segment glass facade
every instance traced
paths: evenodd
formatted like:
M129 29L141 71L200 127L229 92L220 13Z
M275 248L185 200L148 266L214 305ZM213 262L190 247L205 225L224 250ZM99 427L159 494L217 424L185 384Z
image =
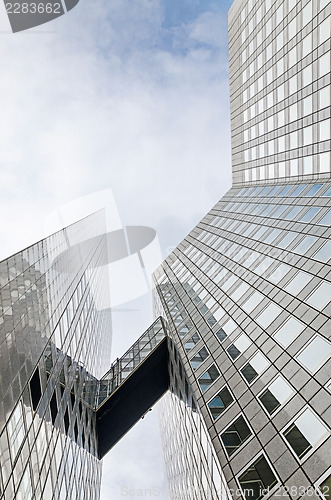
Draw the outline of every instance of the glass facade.
M88 372L97 376L105 372L109 365L111 333L110 311L99 307L105 304L109 288L107 276L98 265L104 260L107 249L104 237L105 228L103 215L99 212L47 238L0 263L1 337L0 363L1 373L0 498L30 500L98 499L101 479L101 463L97 458L97 447L95 414L86 402L86 392L96 380ZM97 236L95 247L80 249L81 241Z
M328 498L331 477L330 436L331 414L330 379L331 336L330 227L331 218L330 147L330 25L331 4L329 0L235 0L229 12L229 46L233 187L202 220L155 272L157 310L165 316L200 414L206 428L222 473L231 496L258 499L275 495L296 498L308 496ZM182 430L180 445L172 432L162 431L171 498L191 499L193 494L181 478L191 476L191 462L186 453L179 468L172 466L185 449L193 449L189 406L180 402L174 407L172 419L177 422L179 407ZM199 473L194 493L198 499L217 498ZM164 401L162 412L169 412L169 405Z

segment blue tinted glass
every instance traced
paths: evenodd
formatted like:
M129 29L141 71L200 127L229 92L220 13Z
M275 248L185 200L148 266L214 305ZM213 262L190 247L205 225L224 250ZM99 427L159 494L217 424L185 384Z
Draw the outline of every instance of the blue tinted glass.
M323 225L330 225L331 223L331 210L329 210L329 211L318 223L318 224Z
M293 192L289 194L289 196L294 197L298 196L306 187L307 186L305 183L304 185L298 186Z
M282 187L278 186L274 187L267 195L268 197L271 196L275 195L276 192L283 187L282 185Z
M312 236L307 236L295 247L294 251L297 253L304 255L307 250L317 241L317 238L316 238Z
M321 196L326 196L330 197L331 195L331 187L327 189L327 191Z
M284 238L277 244L278 247L283 248L287 248L297 236L297 233L292 232L288 232Z
M290 206L288 205L280 205L276 211L272 214L271 213L271 217L276 218L277 218Z
M304 207L300 206L296 206L291 210L290 211L284 218L286 219L284 220L293 220L296 216L302 209Z
M304 222L310 222L317 213L319 212L320 208L318 207L312 207L299 219L299 221Z
M322 184L316 184L303 196L314 196L317 191L324 185Z
M267 206L266 206L263 211L262 211L260 215L266 215L270 213L275 207L275 205L271 205L271 204Z
M269 187L265 187L259 194L259 196L267 196L267 193L272 189L274 188Z
M288 185L290 186L287 186L281 191L277 194L278 197L283 196L291 189L292 189L293 185Z
M330 258L331 260L331 241L327 241L314 256L314 258L323 262L327 262Z

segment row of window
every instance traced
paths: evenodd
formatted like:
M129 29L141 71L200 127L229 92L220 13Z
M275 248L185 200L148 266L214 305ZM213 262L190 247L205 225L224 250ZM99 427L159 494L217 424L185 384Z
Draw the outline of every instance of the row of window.
M228 212L252 215L257 215L261 217L265 217L278 218L283 220L314 223L320 225L329 225L331 217L331 210L329 210L325 213L324 207L312 207L300 205L293 206L293 205L282 204L282 205L258 203L239 203L233 202L223 207L223 210Z
M300 196L307 197L312 197L316 195L323 197L331 197L331 187L328 188L326 184L318 183L313 185L309 184L290 184L284 185L256 187L244 188L236 193L236 197L251 197L255 196L262 197L296 197Z
M290 105L284 109L272 115L245 129L243 134L243 142L247 142L263 135L271 132L278 128L283 127L287 124L292 123L307 116L312 114L314 112L330 106L330 86L326 86L315 93L307 96L300 100ZM273 93L269 93L267 97L263 97L253 106L254 110L253 114L254 116L262 114L267 109L274 105Z
M254 146L244 150L244 159L245 163L255 160L267 157L273 155L283 153L290 150L301 148L304 146L308 146L317 142L323 142L329 140L331 136L330 127L330 118L313 125L307 126L302 129L291 132L285 135L282 135L275 139L272 139L262 143L257 146ZM312 162L312 156L305 156L304 161L308 158ZM278 173L281 177L281 168ZM283 175L285 177L285 167Z
M280 162L276 164L268 164L257 167L247 168L247 166L243 172L243 181L248 182L252 181L254 182L269 179L276 179L288 177L297 177L300 175L310 175L320 173L328 173L331 171L330 152L322 153L293 159L285 162Z
M316 61L310 64L300 71L289 78L283 83L277 86L277 89L272 89L266 96L262 96L242 113L243 122L247 122L282 101L286 98L294 94L303 88L309 85L317 78L321 78L325 75L329 74L330 70L330 59L328 54L325 54ZM247 92L247 101L263 90L276 78L288 70L287 66L284 62L284 59L282 59L272 67L263 75L250 86L249 95ZM323 94L319 94L318 104L314 109L323 109L325 100L328 99L326 90ZM278 127L281 127L282 115L278 119ZM293 109L292 116L296 112Z
M306 57L316 46L324 43L330 36L330 23L329 19L325 19L320 25L307 35L287 53L287 59L283 59L283 63L288 69L298 63L300 59ZM286 30L281 31L276 37L247 67L242 74L242 78L243 84L253 76L273 55L274 52L278 52L286 44L298 33L297 28L297 16L287 25ZM262 44L262 33L260 32L256 36L257 47ZM243 64L247 53L247 50L243 50L242 54ZM283 73L277 71L278 76ZM266 23L266 29L268 24Z

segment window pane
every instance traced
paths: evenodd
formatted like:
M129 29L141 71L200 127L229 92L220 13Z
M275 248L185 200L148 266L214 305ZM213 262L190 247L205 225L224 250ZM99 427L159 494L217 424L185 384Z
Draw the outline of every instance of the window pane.
M252 464L248 468L238 479L242 490L247 500L258 500L264 496L265 492L271 489L277 482L277 480L274 474L263 455ZM245 490L247 493L245 495Z
M317 214L320 210L320 208L318 207L312 207L301 217L298 220L301 222L310 222Z
M294 249L295 252L300 254L303 255L304 255L309 248L317 241L317 238L316 238L312 236L306 236Z
M218 370L215 365L212 365L198 380L199 384L201 388L202 392L205 392L208 388L219 376L220 375Z
M292 448L298 456L300 458L306 454L312 447L308 440L307 440L296 426L294 423L284 434L285 437L290 444Z
M301 353L298 357L299 361L312 372L314 372L324 363L331 353L331 343L325 339L319 336L316 336Z
M198 334L196 332L185 344L185 350L188 352L190 350L199 342L200 338Z
M194 355L190 361L191 365L193 369L197 369L208 357L209 355L209 353L205 347L203 347L199 352Z
M310 296L307 300L306 300L308 304L314 307L319 310L322 310L331 300L331 284L326 282L323 282Z
M221 438L224 445L229 456L231 456L252 434L246 422L241 415L234 423L221 434Z
M217 333L216 331L216 335L220 341L223 341L226 337L227 339L227 336L223 329L221 328Z
M323 262L327 262L331 257L331 241L327 241L325 245L322 246L318 252L314 255L314 259L319 260Z
M297 338L300 333L304 330L305 326L304 324L300 322L295 318L291 317L291 318L287 320L283 326L275 333L275 338L283 347L287 347L296 338Z
M277 408L281 406L280 402L277 400L269 390L266 390L259 398L262 403L267 410L269 414L272 414Z
M216 419L234 400L227 387L224 387L208 404L208 406L214 419Z
M255 379L258 375L258 374L252 366L248 363L241 371L242 375L244 376L248 383L249 383Z
M322 184L316 184L310 189L309 190L304 196L307 197L314 196L319 189L324 185Z

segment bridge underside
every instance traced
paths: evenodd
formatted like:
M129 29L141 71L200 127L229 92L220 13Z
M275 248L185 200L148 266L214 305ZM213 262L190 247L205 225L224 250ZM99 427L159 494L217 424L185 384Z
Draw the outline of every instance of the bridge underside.
M170 380L168 368L168 354L167 337L164 338L142 363L135 370L96 410L98 443L98 453L100 460L124 435L160 398L169 388Z

